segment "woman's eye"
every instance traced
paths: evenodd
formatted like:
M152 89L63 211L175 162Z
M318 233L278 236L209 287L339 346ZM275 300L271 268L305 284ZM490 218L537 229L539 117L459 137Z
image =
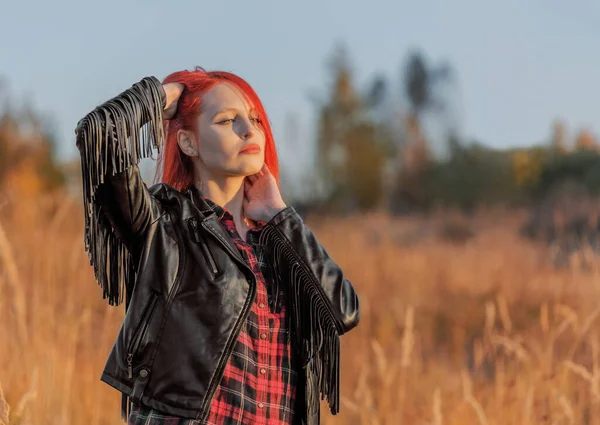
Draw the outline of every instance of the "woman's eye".
M258 124L262 123L261 122L261 119L258 117L254 117L250 119L252 121Z
M220 121L219 120L218 124L228 124L233 122L235 120L233 119L224 119Z

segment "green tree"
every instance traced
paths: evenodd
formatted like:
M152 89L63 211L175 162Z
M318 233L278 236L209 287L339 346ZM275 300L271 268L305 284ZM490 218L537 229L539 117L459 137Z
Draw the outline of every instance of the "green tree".
M358 209L369 209L379 205L383 192L383 165L389 149L389 135L373 117L371 113L374 107L379 104L384 96L385 85L382 81L376 82L364 96L355 88L352 69L345 46L338 46L329 62L331 75L331 80L326 99L320 103L318 119L316 161L329 209L340 212L348 212Z
M566 129L565 125L563 121L556 119L552 126L551 142L551 146L554 151L559 154L563 154L567 152L566 133Z
M385 148L381 144L381 139L375 124L368 122L362 122L355 126L347 136L346 142L348 151L347 173L346 182L355 203L355 207L361 210L368 210L378 205L383 195L383 169L386 158Z
M421 208L426 207L427 200L424 183L426 171L433 163L433 154L423 130L422 124L425 113L429 111L442 112L446 109L446 103L439 89L442 84L451 80L452 72L450 66L444 63L440 65L430 65L420 51L414 51L409 54L403 70L402 81L405 95L409 104L409 110L407 115L404 119L404 143L400 152L400 164L396 179L397 181L391 202L392 210L397 211L401 210L404 203L408 206Z

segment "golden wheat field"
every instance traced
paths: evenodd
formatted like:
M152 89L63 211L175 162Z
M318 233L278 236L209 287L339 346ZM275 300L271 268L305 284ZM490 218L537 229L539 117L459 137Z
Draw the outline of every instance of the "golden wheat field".
M462 245L442 241L438 235L448 217L393 220L382 215L320 220L308 219L308 223L354 284L361 298L361 324L342 338L342 412L333 418L324 406L322 417L325 425L460 424L600 424L600 270L552 270L547 250L518 238L515 231L523 216L511 211L487 211L467 221L477 235ZM84 251L82 209L77 199L57 197L26 203L3 205L0 213L0 424L46 425L70 424L103 425L120 423L120 394L98 380L123 316L123 307L109 307L102 298Z

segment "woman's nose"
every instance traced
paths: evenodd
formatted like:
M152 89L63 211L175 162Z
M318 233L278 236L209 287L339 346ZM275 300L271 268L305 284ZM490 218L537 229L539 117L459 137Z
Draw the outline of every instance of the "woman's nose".
M255 129L253 124L249 119L245 119L247 120L244 120L244 126L242 130L243 135L243 139L247 139L251 138L254 134Z

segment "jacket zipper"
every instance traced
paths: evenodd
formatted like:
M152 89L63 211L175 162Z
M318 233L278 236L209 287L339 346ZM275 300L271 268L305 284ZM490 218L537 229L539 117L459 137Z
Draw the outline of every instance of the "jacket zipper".
M191 232L193 236L194 241L199 244L202 250L204 256L214 276L216 276L220 273L216 262L213 256L205 242L203 240L200 235L198 224L198 219L195 217L191 217L188 221Z
M203 227L220 242L223 246L236 260L240 264L249 271L252 276L252 280L250 284L249 294L242 309L242 312L236 323L233 331L230 335L224 350L224 354L219 360L213 379L208 388L206 394L204 401L199 413L198 418L206 416L208 406L211 401L218 384L223 373L227 362L242 326L248 315L256 293L256 277L252 271L236 252L224 241L220 235L204 222L202 222Z
M142 313L142 316L135 330L128 348L126 360L128 372L128 378L133 378L133 368L132 364L134 355L135 355L144 336L147 331L149 325L149 321L158 299L158 294L152 292L151 296Z

